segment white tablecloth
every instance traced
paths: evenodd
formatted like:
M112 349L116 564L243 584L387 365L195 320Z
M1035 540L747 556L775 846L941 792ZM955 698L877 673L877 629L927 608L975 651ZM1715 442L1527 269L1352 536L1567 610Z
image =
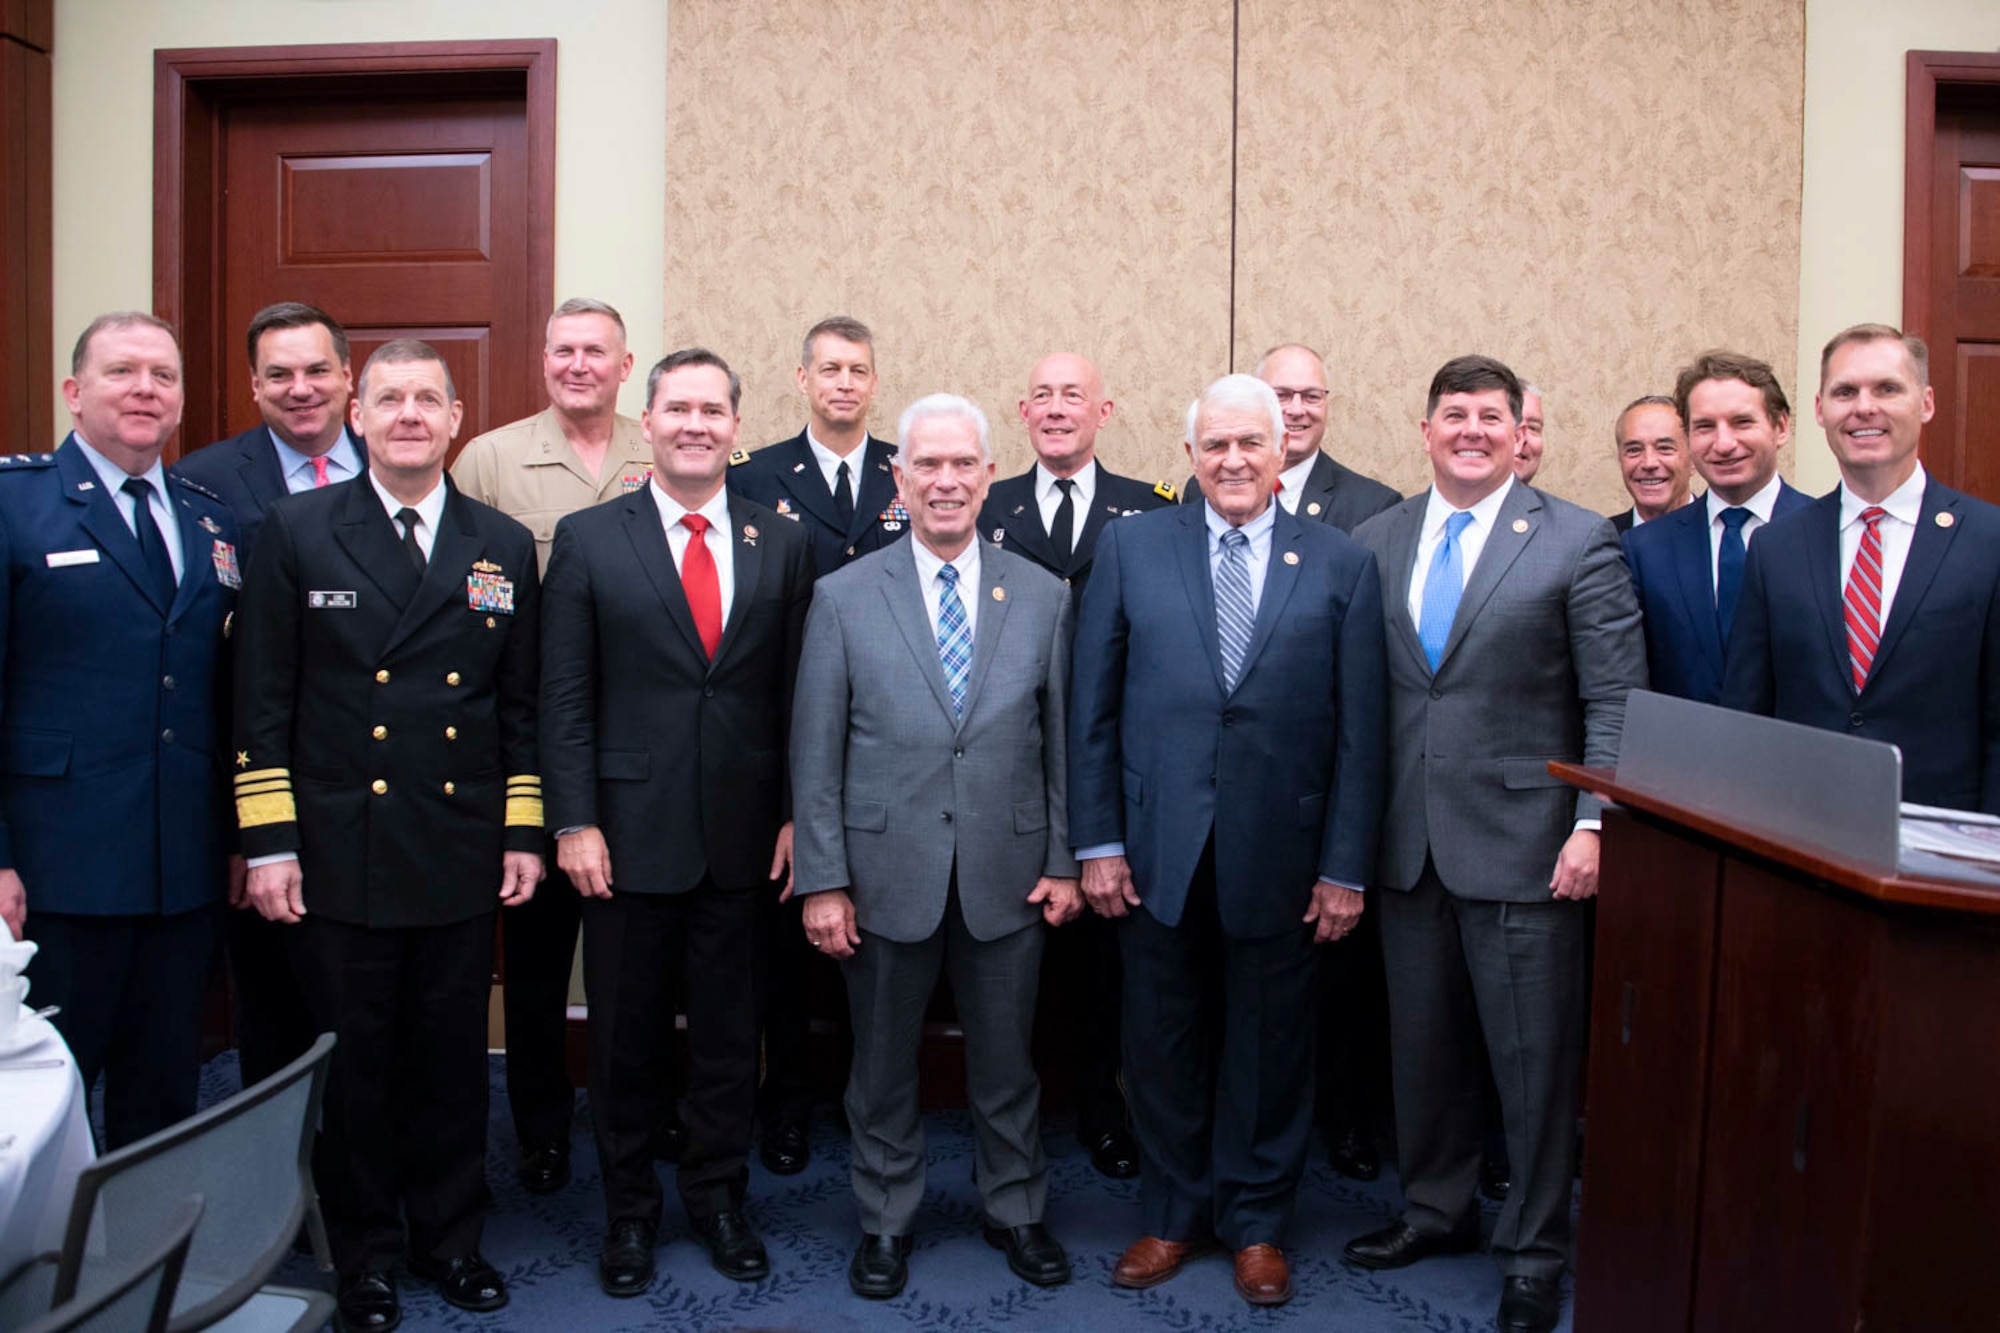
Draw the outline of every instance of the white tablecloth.
M28 1046L0 1056L0 1211L0 1277L34 1254L60 1249L78 1173L95 1158L85 1096L75 1064L65 1043L47 1021L22 1014L20 1022L40 1036ZM60 1068L32 1069L22 1065L60 1058Z

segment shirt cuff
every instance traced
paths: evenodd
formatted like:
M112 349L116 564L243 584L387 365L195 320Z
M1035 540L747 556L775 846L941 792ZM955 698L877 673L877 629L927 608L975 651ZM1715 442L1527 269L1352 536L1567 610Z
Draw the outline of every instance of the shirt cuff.
M286 862L294 862L298 860L296 852L283 852L252 857L247 859L246 864L247 868L253 869L268 865Z
M558 839L598 827L592 824L566 826L555 831L554 836Z
M1574 825L1573 832L1582 831L1601 832L1601 818L1577 819Z
M1318 882L1354 892L1365 892L1364 886L1320 875Z
M1075 852L1076 859L1081 861L1111 857L1124 857L1126 848L1122 842L1108 842L1081 848Z

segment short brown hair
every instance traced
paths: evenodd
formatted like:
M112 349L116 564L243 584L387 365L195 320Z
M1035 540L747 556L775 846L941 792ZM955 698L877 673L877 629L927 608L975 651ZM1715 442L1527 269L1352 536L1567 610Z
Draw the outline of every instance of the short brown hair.
M249 364L254 373L257 367L258 344L264 333L275 330L321 326L327 329L339 360L345 367L350 361L349 341L343 328L326 312L310 304L299 302L279 302L265 307L254 314L247 329L246 344Z
M437 364L443 372L447 400L458 401L455 385L450 369L442 355L428 343L415 338L398 338L382 344L369 356L360 376L358 397L366 398L365 388L370 372L376 364L392 365L428 362Z
M1789 421L1792 415L1790 404L1771 366L1760 359L1724 350L1712 350L1702 354L1678 372L1672 401L1685 430L1689 422L1689 399L1693 388L1708 380L1736 380L1760 391L1767 419L1774 424L1781 420Z
M1425 417L1433 415L1442 396L1454 393L1473 393L1497 388L1504 390L1516 424L1521 421L1524 391L1521 381L1509 367L1494 358L1477 355L1456 357L1438 369L1429 386Z
M732 413L740 412L741 381L738 375L720 355L701 347L691 347L670 353L654 365L648 373L646 384L646 410L649 414L653 410L658 384L671 371L689 367L711 367L721 370L725 375L728 385Z
M813 358L814 342L823 334L868 347L872 358L873 348L873 335L869 327L857 319L846 315L835 315L821 319L808 330L802 343L800 366L810 368Z
M1836 334L1824 347L1820 361L1820 381L1824 385L1832 354L1843 346L1883 340L1893 340L1901 342L1915 369L1918 389L1928 385L1928 347L1921 338L1885 324L1864 323L1852 326Z
M87 362L91 342L101 332L134 327L150 327L164 332L175 344L177 359L181 353L177 333L171 324L149 313L140 311L117 311L100 315L89 323L74 344L71 362L71 375L79 375Z

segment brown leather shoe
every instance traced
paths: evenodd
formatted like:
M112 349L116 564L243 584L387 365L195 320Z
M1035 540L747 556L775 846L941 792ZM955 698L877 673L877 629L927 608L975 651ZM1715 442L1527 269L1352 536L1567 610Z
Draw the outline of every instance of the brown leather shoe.
M1258 1306L1274 1306L1284 1304L1291 1298L1292 1291L1287 1264L1281 1249L1269 1244L1255 1244L1238 1251L1235 1257L1235 1285L1238 1292L1248 1303Z
M1210 1239L1176 1242L1145 1236L1135 1242L1123 1253L1113 1271L1112 1278L1114 1285L1130 1289L1151 1288L1176 1276L1185 1263L1210 1251L1215 1245Z

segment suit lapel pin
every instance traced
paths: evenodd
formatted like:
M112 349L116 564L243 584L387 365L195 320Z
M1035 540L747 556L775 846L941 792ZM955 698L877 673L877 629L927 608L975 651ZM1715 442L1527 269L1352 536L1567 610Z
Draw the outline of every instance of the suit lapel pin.
M1004 602L1006 598L1005 588L998 586L994 586L991 591L992 599L997 602Z
M791 470L795 474L803 471L806 465L803 461L795 464Z
M1517 518L1512 525L1512 530L1517 534L1524 534L1528 532L1530 526L1527 520L1523 518Z
M1938 512L1935 517L1935 522L1938 527L1946 529L1952 527L1955 521L1954 516L1948 512Z
M878 462L877 465L878 471L886 473L890 471L890 467L888 463L884 462Z
M1011 512L1013 516L1017 516L1024 512L1025 508L1025 504L1017 504Z
M1288 550L1284 552L1283 559L1287 565L1296 566L1300 563L1300 557L1297 552Z
M198 520L199 526L212 535L218 535L221 531L220 525L210 517L205 515Z
M86 492L95 489L95 483L87 480L78 484L77 488L79 492ZM10 455L8 461L12 461Z
M1322 505L1319 501L1308 502L1307 509L1308 516L1318 516L1322 510Z
M992 536L992 540L994 544L999 545L1004 544L1005 532L1005 528L996 527L993 531Z
M757 528L753 525L746 524L742 530L742 539L744 544L752 547L756 545L759 534Z

